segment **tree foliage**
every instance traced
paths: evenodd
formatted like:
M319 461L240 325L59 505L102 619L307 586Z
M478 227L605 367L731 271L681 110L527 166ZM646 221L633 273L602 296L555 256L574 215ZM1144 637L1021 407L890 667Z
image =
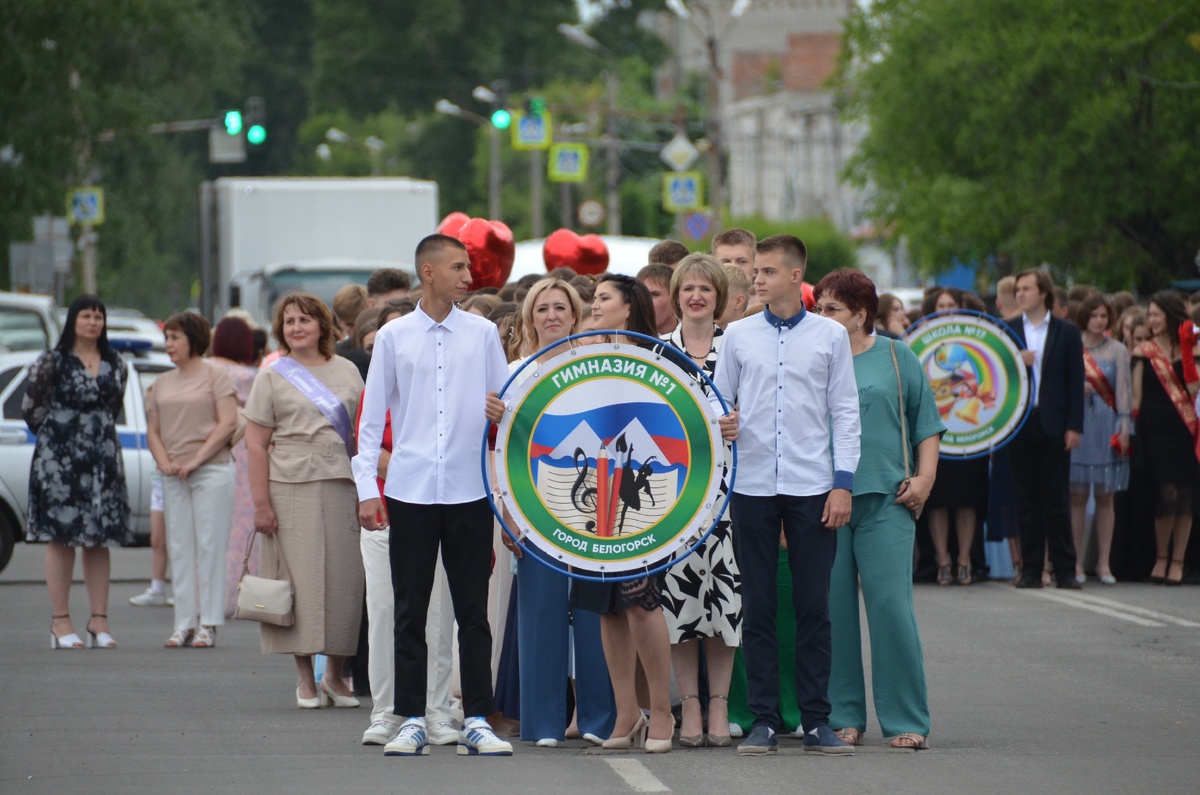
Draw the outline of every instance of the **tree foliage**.
M1195 46L1200 25L1200 3L1163 0L879 0L850 15L845 36L846 47L838 77L846 115L866 122L868 132L848 172L857 183L874 189L873 213L905 236L922 270L938 272L953 258L975 262L990 257L1018 268L1048 263L1062 275L1077 274L1112 288L1137 285L1150 290L1168 279L1195 276L1194 258L1200 245L1200 169L1196 169L1197 135L1200 130L1200 55Z

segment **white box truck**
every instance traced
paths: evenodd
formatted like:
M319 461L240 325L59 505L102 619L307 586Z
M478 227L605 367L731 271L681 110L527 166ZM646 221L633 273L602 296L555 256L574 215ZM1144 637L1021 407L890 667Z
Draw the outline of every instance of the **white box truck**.
M437 185L433 182L406 178L221 178L199 186L199 248L202 312L215 321L231 308L245 309L262 326L269 327L275 302L290 290L309 292L330 304L336 291L348 283L365 284L371 272L380 267L398 267L415 276L414 253L419 240L434 232L438 219Z

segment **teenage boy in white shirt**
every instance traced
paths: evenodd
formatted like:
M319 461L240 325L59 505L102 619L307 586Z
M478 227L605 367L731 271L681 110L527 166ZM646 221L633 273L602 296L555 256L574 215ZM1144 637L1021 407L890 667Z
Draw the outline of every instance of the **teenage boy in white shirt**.
M859 404L848 334L838 322L805 312L801 291L807 253L803 242L791 235L772 235L757 244L754 287L766 310L729 325L716 367L715 386L730 404L736 401L738 409L720 420L724 438L739 441L739 466L731 504L735 554L742 577L743 641L749 709L755 714L751 733L739 747L739 754L775 754L778 744L780 694L776 619L778 546L781 523L788 547L796 618L795 661L796 698L803 716L803 747L806 752L852 754L854 750L828 727L831 644L828 607L830 574L837 546L836 529L849 521L854 472L859 458Z
M395 715L405 719L394 738L385 747L385 755L424 755L430 751L425 723L427 664L426 623L439 546L459 628L463 723L457 753L473 755L511 755L512 746L496 736L484 718L494 711L491 669L492 638L486 611L493 536L493 518L479 464L479 448L487 422L484 412L488 392L499 392L508 376L508 365L494 324L455 307L466 294L472 279L466 247L455 238L436 234L421 240L415 254L424 293L415 311L386 325L378 332L364 395L357 454L352 463L360 500L359 523L368 531L390 529L390 549L395 607ZM393 445L381 502L375 477L386 413L391 410Z

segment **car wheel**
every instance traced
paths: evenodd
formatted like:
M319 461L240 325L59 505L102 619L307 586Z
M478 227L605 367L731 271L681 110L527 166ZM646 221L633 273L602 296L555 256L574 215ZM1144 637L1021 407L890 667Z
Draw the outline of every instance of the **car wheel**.
M17 540L16 534L17 530L17 526L6 514L3 510L0 510L0 572L4 569L10 560Z

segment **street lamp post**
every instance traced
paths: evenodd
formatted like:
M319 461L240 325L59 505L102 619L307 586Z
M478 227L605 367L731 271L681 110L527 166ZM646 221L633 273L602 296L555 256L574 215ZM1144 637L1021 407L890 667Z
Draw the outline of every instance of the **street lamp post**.
M462 108L447 99L440 99L435 104L435 110L440 113L469 121L488 128L489 144L488 214L490 220L500 220L501 212L501 179L500 130L482 116ZM485 87L479 86L473 90L473 96L481 101L490 102L495 99L495 94Z
M720 91L720 84L724 76L719 59L720 39L731 31L736 22L751 5L751 0L735 0L730 10L724 29L718 34L712 12L705 3L695 3L697 9L704 18L704 28L700 26L683 0L666 0L667 7L676 17L689 23L705 43L708 60L708 117L706 133L709 143L710 170L711 174L710 201L713 212L713 232L719 231L721 227L721 216L724 199L724 159L721 125L722 109Z
M619 189L620 173L617 127L617 98L619 86L614 53L577 26L561 23L556 28L563 36L574 43L596 52L601 52L606 56L607 67L605 72L606 98L606 128L605 132L606 168L605 182L606 188L606 230L609 235L621 235L621 210Z

